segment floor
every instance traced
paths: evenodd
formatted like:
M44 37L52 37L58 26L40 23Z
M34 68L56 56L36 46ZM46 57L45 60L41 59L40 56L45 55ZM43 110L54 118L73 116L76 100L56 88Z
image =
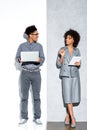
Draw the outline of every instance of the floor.
M32 120L28 120L28 122L24 124L20 125L19 126L18 121L15 121L15 122L12 120L9 121L8 119L6 123L6 121L1 123L0 128L2 130L46 130L47 128L46 124L48 124L44 121L41 121L44 123L42 125L38 125L33 122ZM3 124L2 125L2 123L3 123Z
M27 123L23 125L19 125L17 128L17 130L46 130L46 123L44 121L42 125L38 125L36 124L32 121L28 121Z
M77 128L71 128L70 126L66 126L65 127L64 122L48 122L47 125L47 130L87 130L87 122L77 122L76 127Z

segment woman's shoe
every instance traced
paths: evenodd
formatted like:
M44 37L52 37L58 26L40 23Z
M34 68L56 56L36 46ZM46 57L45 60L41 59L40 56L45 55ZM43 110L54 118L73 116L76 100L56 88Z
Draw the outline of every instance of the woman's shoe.
M66 124L64 125L70 125L70 118L69 121L66 121L66 117L67 118L66 116L64 123Z
M69 120L67 123L65 120L65 123L64 121L65 125L70 125L70 124Z
M71 128L76 128L76 122L75 124L71 124Z
M76 120L74 124L71 123L71 128L76 128ZM74 116L73 119L75 120Z

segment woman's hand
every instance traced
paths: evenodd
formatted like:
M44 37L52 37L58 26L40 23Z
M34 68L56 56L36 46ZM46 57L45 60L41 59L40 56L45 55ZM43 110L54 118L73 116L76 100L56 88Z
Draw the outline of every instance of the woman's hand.
M61 55L60 62L62 65L64 57L65 53L64 49L61 49L59 53Z
M75 62L76 67L77 66L80 66L81 64L81 62Z
M63 58L65 54L65 53L64 49L61 49L59 53L60 53Z

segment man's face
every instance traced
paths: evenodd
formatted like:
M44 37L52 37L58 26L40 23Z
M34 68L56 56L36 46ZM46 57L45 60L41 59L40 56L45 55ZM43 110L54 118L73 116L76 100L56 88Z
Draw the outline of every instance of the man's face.
M31 33L29 38L33 41L36 42L38 39L39 34L38 31L33 31L35 32Z

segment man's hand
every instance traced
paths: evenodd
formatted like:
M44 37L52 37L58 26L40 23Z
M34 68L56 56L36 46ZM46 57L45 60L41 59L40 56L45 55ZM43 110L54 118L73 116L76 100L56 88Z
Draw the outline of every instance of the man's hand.
M18 62L21 63L22 63L21 59L19 57Z
M41 58L39 56L38 61L35 61L39 63L41 62Z

